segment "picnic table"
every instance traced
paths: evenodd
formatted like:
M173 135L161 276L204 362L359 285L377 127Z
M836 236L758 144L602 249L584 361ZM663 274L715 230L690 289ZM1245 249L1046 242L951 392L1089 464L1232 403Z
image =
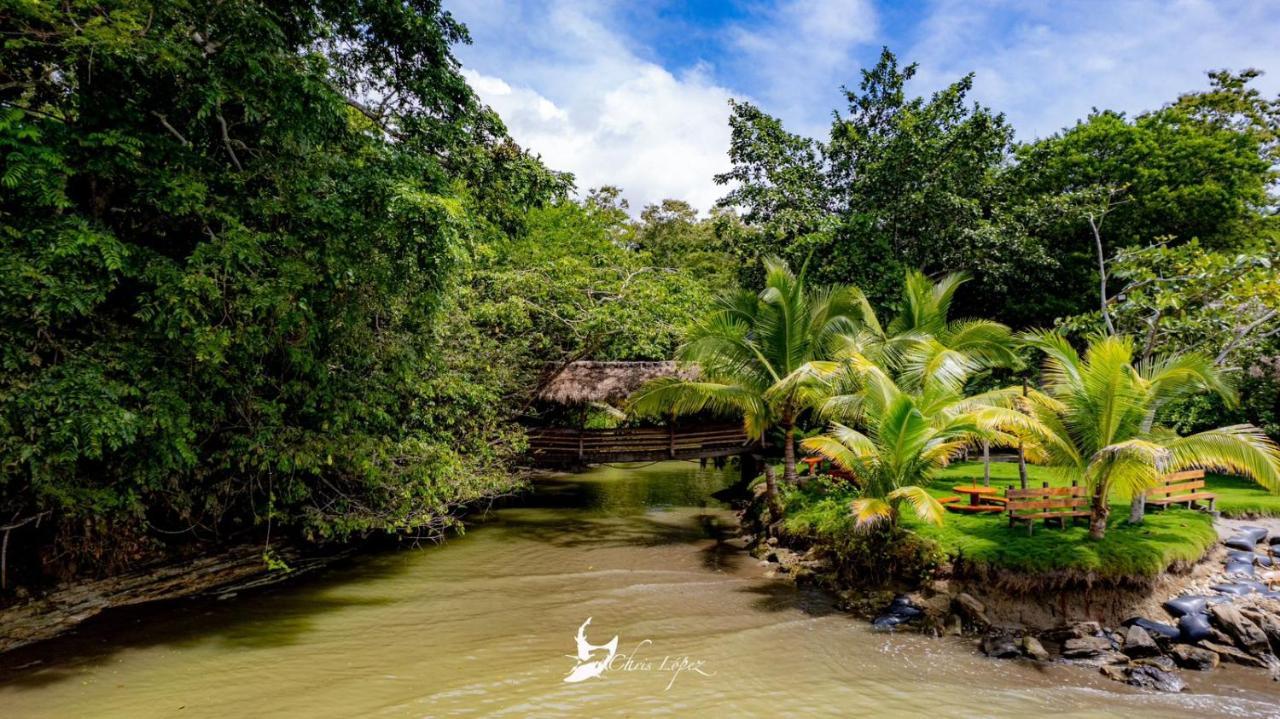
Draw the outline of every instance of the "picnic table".
M824 461L824 457L820 456L808 456L800 459L800 462L808 466L808 474L816 474L817 465Z
M943 502L948 510L960 512L1001 512L1003 508L1002 504L994 501L999 491L996 487L972 485L974 486L956 486L951 489L958 494L969 496L969 504L963 504L956 502L949 503Z

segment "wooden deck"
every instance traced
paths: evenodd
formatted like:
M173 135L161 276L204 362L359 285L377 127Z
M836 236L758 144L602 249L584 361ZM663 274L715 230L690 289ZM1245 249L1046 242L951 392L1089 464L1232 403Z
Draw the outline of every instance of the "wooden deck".
M756 447L748 438L741 425L701 425L688 427L646 427L599 430L583 430L568 428L539 428L529 430L529 457L536 466L559 466L575 464L657 461L668 459L696 459L722 457L743 454L751 451Z

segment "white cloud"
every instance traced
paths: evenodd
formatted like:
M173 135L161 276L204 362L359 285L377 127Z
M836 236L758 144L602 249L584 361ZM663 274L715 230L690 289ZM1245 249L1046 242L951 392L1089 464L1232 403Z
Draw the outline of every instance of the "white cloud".
M527 38L511 38L531 47L516 49L505 43L480 53L462 52L466 76L481 98L498 112L517 141L540 155L551 168L574 172L580 191L606 184L621 186L635 213L645 204L671 197L684 199L705 212L724 191L712 183L712 176L727 169L729 90L715 84L700 68L677 75L632 53L623 38L606 27L601 18L573 3L561 2L549 6L545 16L523 19L534 21ZM478 23L460 13L478 37L497 13L518 13L514 8L492 3Z
M975 70L975 97L997 110L1006 112L1022 140L1050 134L1086 115L1094 107L1135 112L1157 108L1183 93L1207 87L1206 70L1254 67L1272 71L1257 84L1270 95L1280 90L1280 9L1273 0L1215 3L1202 0L1119 0L1107 3L1063 3L1032 8L1002 0L943 0L935 3L921 26L917 43L904 57L921 62L919 80L924 89L933 89Z
M752 93L765 104L765 110L795 123L797 130L807 134L825 134L825 123L832 105L839 100L838 87L857 83L856 51L876 40L878 29L877 13L870 0L788 0L762 11L748 21L730 27L728 32L731 43L739 52L733 63L734 73L752 83Z

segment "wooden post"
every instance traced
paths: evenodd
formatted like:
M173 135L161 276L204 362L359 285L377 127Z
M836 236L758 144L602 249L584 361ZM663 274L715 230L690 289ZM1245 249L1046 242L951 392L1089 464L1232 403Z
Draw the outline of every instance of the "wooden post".
M580 427L577 429L578 439L577 455L579 462L582 462L584 458L584 429Z
M669 441L669 455L673 460L676 456L675 433L674 417L669 423L668 427Z

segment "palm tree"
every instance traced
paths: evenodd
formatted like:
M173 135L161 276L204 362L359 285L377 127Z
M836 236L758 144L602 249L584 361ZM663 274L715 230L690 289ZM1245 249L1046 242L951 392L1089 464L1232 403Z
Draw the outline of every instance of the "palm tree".
M904 279L901 308L886 326L881 324L864 297L860 303L859 331L844 338L842 355L857 354L871 359L898 377L900 382L918 385L921 377L940 371L967 377L978 371L997 367L1014 368L1021 364L1015 350L1017 344L1008 326L990 320L951 320L949 315L955 292L970 278L964 273L951 273L934 282L919 270L908 270ZM990 443L983 440L984 484L990 484Z
M864 357L850 359L858 388L854 393L832 398L822 410L841 414L865 429L860 431L840 422L833 422L827 434L807 439L801 444L858 477L861 493L851 506L858 527L865 529L896 521L899 505L905 501L923 521L941 524L944 507L925 490L935 471L945 466L976 439L1000 445L1013 445L1031 420L1012 408L1012 390L1000 390L969 397L963 395L964 376L958 376L948 369L928 373L914 381L914 389L905 391L884 369Z
M860 313L860 293L846 287L808 289L803 274L795 275L782 260L772 258L764 260L765 288L757 294L742 290L722 297L712 312L693 330L676 355L680 361L696 365L698 372L694 379L672 377L657 379L645 385L630 398L630 410L636 414L677 416L708 411L731 411L741 413L748 436L760 440L774 427L783 430L784 482L797 483L795 436L802 413L825 395L825 381L841 367L829 358L838 338L856 330L854 318ZM772 466L766 463L765 470L768 500L775 519L781 516Z
M858 293L859 330L843 338L845 350L867 357L894 374L900 371L912 352L919 352L921 345L929 345L934 361L948 364L956 370L968 373L995 367L1013 367L1019 364L1015 349L1017 344L1007 326L988 320L951 320L949 316L952 301L958 288L970 278L964 273L951 273L934 282L919 270L908 270L904 279L901 308L885 326L880 322L864 297Z
M1044 392L1029 392L1024 405L1035 421L1027 425L1048 464L1089 489L1091 498L1090 537L1104 538L1112 491L1134 496L1153 486L1162 474L1193 468L1215 470L1249 477L1273 492L1280 492L1280 449L1259 428L1245 424L1214 429L1183 437L1152 424L1157 409L1170 398L1203 389L1230 392L1208 358L1198 354L1169 355L1133 365L1134 342L1128 337L1097 337L1090 340L1084 358L1061 336L1053 332L1028 333L1026 342L1044 353Z

